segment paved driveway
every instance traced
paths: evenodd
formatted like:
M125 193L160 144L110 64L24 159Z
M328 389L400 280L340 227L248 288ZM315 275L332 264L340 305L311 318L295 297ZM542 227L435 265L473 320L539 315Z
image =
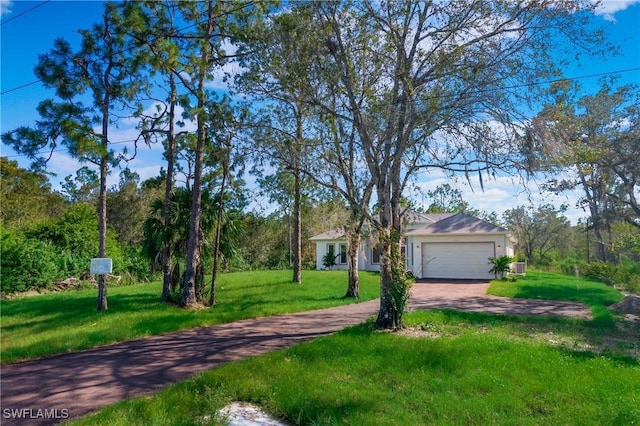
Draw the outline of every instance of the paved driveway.
M481 312L513 315L536 316L554 316L584 319L592 319L588 306L578 302L552 301L533 299L514 299L487 295L486 292L489 286L489 282L483 281L419 281L412 286L412 296L409 302L409 309L448 309L471 312Z

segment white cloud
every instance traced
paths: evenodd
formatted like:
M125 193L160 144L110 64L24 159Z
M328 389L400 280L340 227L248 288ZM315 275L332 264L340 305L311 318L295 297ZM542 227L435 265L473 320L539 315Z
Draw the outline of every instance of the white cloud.
M11 13L12 0L0 0L0 17L2 17L6 15Z
M564 204L569 208L564 214L572 224L577 224L580 219L588 215L576 205L580 195L579 191L572 191L557 195L541 191L540 182L532 181L524 182L519 177L501 176L483 181L484 191L477 181L472 181L471 185L462 177L448 177L438 171L423 177L416 185L420 188L420 194L413 194L410 198L426 207L431 203L425 193L447 183L461 192L463 200L467 202L471 208L489 212L495 211L499 218L507 210L521 206L532 206L537 207L550 204L558 208Z
M622 11L632 5L640 3L640 0L602 0L598 5L596 9L596 14L601 15L607 20L612 22L616 22L614 15L618 12Z
M230 59L220 68L214 70L213 79L205 83L205 87L215 90L225 91L229 91L229 84L224 80L228 76L232 81L234 76L242 72L243 68L239 65L238 61L234 59ZM221 47L225 55L232 56L236 54L237 50L237 46L226 40L222 42Z
M139 175L141 183L148 179L157 177L160 173L160 169L164 166L159 164L153 165L149 165L141 166L136 163L132 163L128 165L131 170L136 172ZM118 170L118 175L120 173Z
M93 165L89 163L82 164L77 160L73 158L65 152L54 152L51 158L47 164L47 172L56 174L49 179L54 190L61 190L61 184L66 176L71 175L75 175L76 171L82 167L87 166L93 170L98 170L97 167L93 167Z

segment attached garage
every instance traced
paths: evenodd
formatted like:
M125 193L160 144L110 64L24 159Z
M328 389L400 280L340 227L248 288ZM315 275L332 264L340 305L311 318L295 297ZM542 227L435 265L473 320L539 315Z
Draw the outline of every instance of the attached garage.
M442 242L422 243L422 262L421 266L422 272L422 278L444 278L471 279L490 279L494 276L488 272L491 267L488 263L488 259L496 256L495 244L492 240L491 242Z
M491 268L488 259L504 255L513 256L513 240L510 231L480 219L459 213L440 220L435 223L407 232L407 238L411 262L410 268L416 278L443 279L493 279L495 275L488 272Z

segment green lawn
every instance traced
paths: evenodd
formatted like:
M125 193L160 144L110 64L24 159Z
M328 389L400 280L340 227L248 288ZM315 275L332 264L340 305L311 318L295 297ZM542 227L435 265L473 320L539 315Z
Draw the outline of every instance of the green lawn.
M613 316L608 317L616 326L598 320L522 317L436 310L415 312L404 316L408 329L399 333L375 332L371 321L291 348L229 364L171 386L156 394L117 403L95 414L78 420L77 424L102 425L176 425L219 424L214 413L232 400L251 401L291 424L332 425L403 425L407 424L472 425L640 424L640 328ZM260 315L289 312L341 304L346 284L346 273L305 271L302 287L291 284L289 270L225 275L220 285L220 304L212 309L188 311L158 303L159 284L114 288L109 292L110 311L95 313L95 292L63 293L2 302L3 359L9 342L14 357L67 349L66 342L88 347L108 339L123 340L142 335ZM535 272L516 282L494 282L490 290L494 294L583 301L596 311L621 298L621 294L603 284L559 275ZM363 299L378 297L378 274L361 274Z
M1 362L6 363L84 349L90 347L183 329L256 317L331 307L355 302L351 299L343 299L347 286L347 271L303 271L302 285L291 284L292 271L256 271L220 275L217 293L217 304L212 308L190 311L160 302L161 284L156 283L110 288L108 295L109 311L96 312L97 291L91 290L57 293L0 301L1 322L0 326L1 342ZM360 301L369 300L379 296L379 274L361 272Z
M154 395L122 402L76 422L88 425L136 425L215 424L215 412L233 400L253 402L290 424L326 425L556 425L560 424L593 425L597 424L630 425L640 423L640 362L633 358L572 348L547 341L551 329L555 338L580 339L585 326L573 321L513 318L506 316L435 311L413 313L406 316L407 323L416 327L411 333L390 333L373 331L372 322L347 329L337 334L266 355L228 364L169 387Z

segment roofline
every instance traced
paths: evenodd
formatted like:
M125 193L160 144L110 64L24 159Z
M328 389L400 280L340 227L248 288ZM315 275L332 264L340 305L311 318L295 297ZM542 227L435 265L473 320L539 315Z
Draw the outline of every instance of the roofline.
M338 238L326 238L314 236L314 237L309 238L310 241L345 241L347 240L346 236L345 236Z
M464 236L487 235L501 235L510 236L511 232L507 231L485 232L468 232L462 233L458 232L434 233L422 233L416 232L421 229L416 229L405 234L405 235L414 237L417 236Z

